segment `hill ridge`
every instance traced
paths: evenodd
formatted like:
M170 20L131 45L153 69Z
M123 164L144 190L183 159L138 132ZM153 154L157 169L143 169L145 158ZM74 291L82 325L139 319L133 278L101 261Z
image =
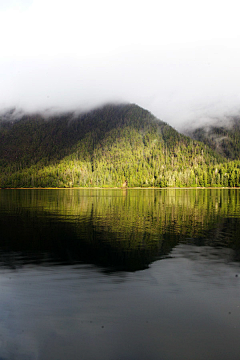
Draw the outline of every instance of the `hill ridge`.
M226 158L212 149L208 145L181 134L165 122L159 120L148 111L134 104L106 104L100 108L80 114L72 112L52 116L47 119L38 114L33 115L27 114L20 118L10 122L0 118L0 187L111 187L121 187L126 180L130 187L152 186L156 187L207 186L239 186L239 162L229 163Z

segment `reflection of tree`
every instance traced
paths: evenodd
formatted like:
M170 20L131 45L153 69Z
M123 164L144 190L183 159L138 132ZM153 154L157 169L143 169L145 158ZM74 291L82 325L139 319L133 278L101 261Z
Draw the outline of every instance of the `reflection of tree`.
M9 245L15 251L46 253L52 257L58 257L67 261L73 261L80 260L114 268L127 268L132 270L146 267L157 256L166 256L179 241L189 242L193 241L204 244L237 247L234 235L239 229L238 219L240 208L240 198L238 190L225 190L221 189L205 190L113 190L100 190L96 189L80 190L68 190L5 190L0 192L0 201L7 214L4 218L4 223L2 237L2 246L5 250Z

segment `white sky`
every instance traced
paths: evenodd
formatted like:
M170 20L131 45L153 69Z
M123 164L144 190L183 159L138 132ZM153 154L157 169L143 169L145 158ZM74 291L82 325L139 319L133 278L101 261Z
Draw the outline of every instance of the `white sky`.
M49 108L64 109L86 108L98 105L104 102L121 101L133 102L151 111L154 115L176 127L188 120L205 120L209 117L240 113L240 32L238 2L230 0L226 1L204 0L198 1L180 0L149 1L119 0L0 0L0 109L15 106L32 111Z

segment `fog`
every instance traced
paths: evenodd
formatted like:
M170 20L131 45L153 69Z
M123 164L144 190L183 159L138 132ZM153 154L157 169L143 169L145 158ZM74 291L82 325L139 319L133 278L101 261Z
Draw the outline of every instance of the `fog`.
M0 109L4 110L13 107L27 111L48 111L87 110L107 102L124 102L135 103L150 111L160 119L179 129L187 122L199 124L217 118L223 119L240 113L240 74L239 70L240 56L240 31L236 1L221 2L204 0L199 3L188 1L131 1L112 2L108 0L81 2L74 0L65 1L59 0L0 0L0 31L1 35L0 66Z

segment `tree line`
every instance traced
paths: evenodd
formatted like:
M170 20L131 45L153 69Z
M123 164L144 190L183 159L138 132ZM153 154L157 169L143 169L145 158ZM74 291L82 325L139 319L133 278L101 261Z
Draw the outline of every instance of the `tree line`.
M129 187L240 187L240 160L230 160L218 153L202 142L194 140L179 133L169 125L157 119L147 111L135 105L109 105L99 109L77 116L71 113L45 120L40 116L25 117L12 123L0 122L0 187L117 187L121 187L126 181Z

